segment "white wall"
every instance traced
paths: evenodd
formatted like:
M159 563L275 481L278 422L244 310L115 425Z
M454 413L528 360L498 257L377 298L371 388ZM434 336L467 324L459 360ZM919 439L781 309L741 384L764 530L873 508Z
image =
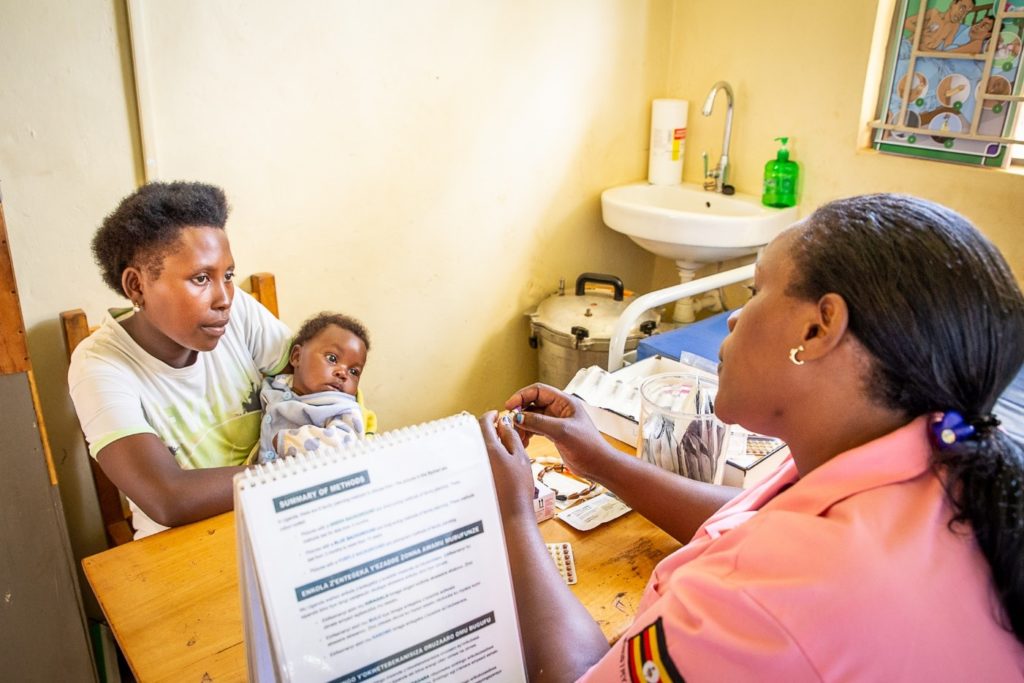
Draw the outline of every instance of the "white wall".
M101 284L89 252L89 239L101 219L137 181L136 149L133 145L132 107L125 81L127 54L122 28L123 8L110 1L42 0L35 2L3 2L0 26L0 169L5 216L31 356L60 485L61 493L76 556L89 554L105 547L93 487L78 427L67 397L67 360L56 317L62 309L85 307L95 315L111 298ZM95 613L95 603L87 602L88 610Z
M223 185L233 206L228 231L240 274L269 270L277 275L282 318L293 327L319 309L337 309L364 319L374 343L362 386L385 429L465 410L478 412L494 407L537 374L524 313L566 280L588 270L612 272L640 292L671 281L652 279L653 257L601 224L599 191L645 176L649 105L666 81L673 7L670 0L585 0L478 2L472 0L310 1L146 0L139 23L153 158L162 179L198 179ZM125 11L120 1L35 0L31 3L6 2L0 32L5 87L0 93L0 178L30 344L77 554L95 552L101 541L83 447L65 388L66 359L56 320L60 310L82 306L95 323L116 299L102 284L89 254L89 239L105 214L137 184L142 165L136 148Z
M649 288L651 258L601 223L598 196L604 187L642 176L648 101L664 81L671 7L668 2L603 1L519 2L306 2L299 7L275 2L144 2L146 83L150 89L158 172L164 179L197 178L223 184L235 209L228 230L240 271L269 270L278 274L282 317L293 326L319 309L338 309L365 320L374 343L362 384L385 429L462 410L480 411L496 405L535 374L523 312L553 290L560 279L588 270L613 271L637 289Z

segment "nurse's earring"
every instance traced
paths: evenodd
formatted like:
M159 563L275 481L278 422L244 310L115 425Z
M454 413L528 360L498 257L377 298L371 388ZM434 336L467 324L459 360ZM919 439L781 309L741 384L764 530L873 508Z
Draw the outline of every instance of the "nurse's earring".
M138 313L142 310L143 306L139 303L134 301L132 303L132 308L134 313Z
M789 352L789 359L793 364L798 366L803 365L805 361L801 360L797 358L797 354L803 352L805 349L803 345L799 345L798 347L791 348Z

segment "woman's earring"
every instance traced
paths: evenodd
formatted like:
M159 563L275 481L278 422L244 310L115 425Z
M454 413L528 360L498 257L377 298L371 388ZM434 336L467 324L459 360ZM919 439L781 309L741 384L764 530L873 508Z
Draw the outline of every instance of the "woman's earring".
M137 313L141 311L142 309L142 305L137 302L133 301L132 304L133 312Z
M797 354L802 352L805 350L803 345L799 345L798 347L791 348L789 352L789 360L795 365L803 365L805 361L797 359Z

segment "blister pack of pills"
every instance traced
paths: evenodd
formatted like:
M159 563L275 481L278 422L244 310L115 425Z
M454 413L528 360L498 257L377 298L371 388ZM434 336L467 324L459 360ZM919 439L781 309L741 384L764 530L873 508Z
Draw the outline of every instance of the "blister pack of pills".
M549 552L564 581L569 585L577 583L576 571L571 544L567 542L551 543L546 544Z

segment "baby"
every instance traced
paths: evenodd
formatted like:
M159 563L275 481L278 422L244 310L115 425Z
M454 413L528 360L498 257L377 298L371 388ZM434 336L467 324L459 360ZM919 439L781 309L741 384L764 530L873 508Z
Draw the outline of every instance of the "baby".
M290 359L295 374L282 374L264 380L261 397L265 412L262 424L257 462L266 463L281 457L338 445L374 432L376 416L364 407L358 388L370 345L367 331L361 323L349 316L325 312L305 321L293 342Z

